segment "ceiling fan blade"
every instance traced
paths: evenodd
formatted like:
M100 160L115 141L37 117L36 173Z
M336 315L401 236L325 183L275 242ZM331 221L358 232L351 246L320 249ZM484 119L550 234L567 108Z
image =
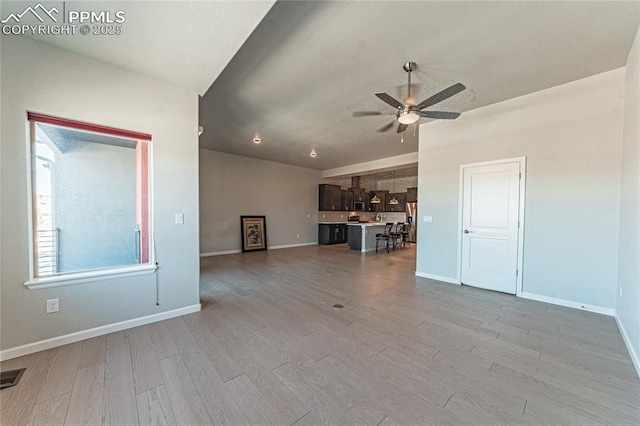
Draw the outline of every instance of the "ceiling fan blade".
M361 117L372 116L387 115L377 111L356 111L352 113L352 117Z
M452 120L457 118L462 114L460 113L455 112L435 111L421 111L419 116L426 118L439 119L443 119Z
M423 109L436 104L449 98L466 89L466 87L461 83L457 83L453 85L432 96L418 104L417 107L419 109Z
M396 121L393 121L388 124L377 130L377 132L385 132L391 129L395 122Z
M405 124L399 123L397 130L397 133L402 133L407 130L408 126L409 125Z
M405 106L397 100L386 93L376 93L375 95L380 99L386 103L394 107L395 108L402 108Z

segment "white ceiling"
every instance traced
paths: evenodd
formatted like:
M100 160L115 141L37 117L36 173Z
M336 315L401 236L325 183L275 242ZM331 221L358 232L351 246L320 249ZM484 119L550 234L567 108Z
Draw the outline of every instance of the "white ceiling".
M36 35L31 38L161 80L189 89L201 95L206 91L246 40L275 2L274 0L233 2L229 1L65 1L42 1L48 9L55 6L62 16L63 6L66 11L124 11L126 20L122 25L122 35L81 35L78 30L74 36L52 35ZM2 19L12 12L20 13L26 6L35 5L38 1L3 1L0 5ZM28 23L39 24L31 18L33 22Z
M390 121L390 117L351 118L354 110L384 110L385 105L373 95L383 90L397 97L396 86L407 83L402 64L411 60L418 64L413 81L427 84L428 95L458 81L471 89L434 108L465 111L543 89L623 66L640 20L640 2L510 1L332 2L206 1L66 1L66 10L125 10L127 19L122 36L34 36L35 39L202 93L199 122L206 128L199 141L204 148L324 170L417 151L417 139L411 130L405 133L404 144L395 132L381 134L374 131ZM8 2L0 2L1 15L19 11L36 1ZM259 146L251 143L255 135L264 140ZM308 156L312 148L319 154L315 159Z
M638 27L639 2L482 2L426 2L277 2L201 100L200 123L206 128L200 139L202 147L225 152L324 170L416 151L418 139L408 130L403 144L395 132L381 134L374 131L390 121L387 117L351 118L352 110L374 110L384 105L373 94L384 90L395 97L395 86L406 83L406 75L402 68L404 61L415 61L419 65L413 80L436 86L460 81L473 90L463 96L465 102L453 102L447 107L465 111L561 84L623 66ZM255 135L263 138L260 146L251 143ZM308 156L312 148L319 154L315 159Z

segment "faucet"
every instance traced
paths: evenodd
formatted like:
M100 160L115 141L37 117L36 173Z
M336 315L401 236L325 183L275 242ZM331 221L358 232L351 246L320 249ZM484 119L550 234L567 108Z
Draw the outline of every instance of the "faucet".
M376 222L381 222L382 220L382 215L383 214L379 213L375 216Z

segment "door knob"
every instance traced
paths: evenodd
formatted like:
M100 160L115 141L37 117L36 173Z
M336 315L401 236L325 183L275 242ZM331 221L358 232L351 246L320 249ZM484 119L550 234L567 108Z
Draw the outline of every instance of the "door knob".
M466 234L473 233L473 231L470 231L465 229L464 232Z

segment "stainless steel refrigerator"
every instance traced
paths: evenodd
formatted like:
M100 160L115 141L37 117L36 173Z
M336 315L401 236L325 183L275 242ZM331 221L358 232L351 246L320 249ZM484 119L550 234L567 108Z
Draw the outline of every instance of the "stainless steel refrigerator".
M417 213L417 202L406 203L406 210L407 222L409 222L409 217L412 218L411 222L411 227L409 233L409 241L413 243L416 242L418 218Z

